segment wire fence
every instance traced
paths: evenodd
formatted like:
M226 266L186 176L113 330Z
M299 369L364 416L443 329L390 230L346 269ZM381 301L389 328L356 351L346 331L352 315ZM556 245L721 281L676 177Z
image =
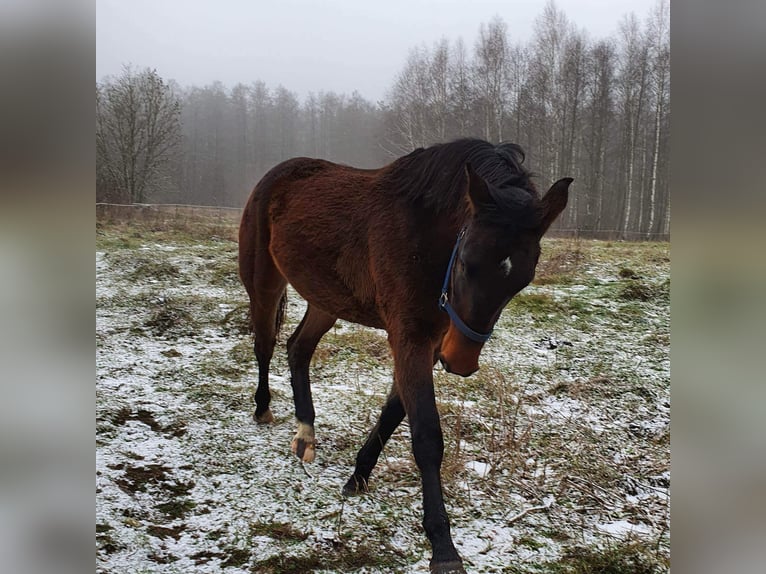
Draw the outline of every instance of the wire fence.
M199 221L209 224L237 224L241 218L242 208L176 204L128 204L96 203L96 221L117 223L133 221L148 224L170 225L175 224L186 224L193 221ZM650 233L635 231L626 231L614 229L600 229L592 230L557 228L550 228L546 237L595 239L609 241L670 241L670 233Z

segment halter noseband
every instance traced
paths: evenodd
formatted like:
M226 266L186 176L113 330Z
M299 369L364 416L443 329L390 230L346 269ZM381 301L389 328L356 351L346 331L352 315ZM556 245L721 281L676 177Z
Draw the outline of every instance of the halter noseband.
M490 338L492 331L485 334L477 332L472 329L463 322L449 302L448 295L448 289L453 267L457 254L460 243L466 232L466 227L463 227L458 234L447 268L439 300L439 307L448 314L453 323L464 336L476 342L483 343Z

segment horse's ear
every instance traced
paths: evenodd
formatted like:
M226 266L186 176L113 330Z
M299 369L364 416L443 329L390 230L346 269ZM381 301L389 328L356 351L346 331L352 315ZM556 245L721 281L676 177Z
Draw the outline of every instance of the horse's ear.
M541 237L548 229L553 222L565 208L568 200L568 190L570 185L573 181L573 178L566 177L556 181L541 200L542 217L538 232Z
M465 163L465 170L467 182L468 193L472 206L476 211L482 204L487 204L493 201L491 197L486 183L482 177L475 171L470 163Z

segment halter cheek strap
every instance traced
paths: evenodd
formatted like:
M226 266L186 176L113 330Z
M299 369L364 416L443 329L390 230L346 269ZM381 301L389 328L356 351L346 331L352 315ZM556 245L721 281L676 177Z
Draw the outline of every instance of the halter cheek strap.
M457 237L449 262L446 272L439 300L439 307L448 314L453 323L462 334L475 342L484 343L490 338L492 331L486 334L477 332L472 329L462 321L450 303L448 297L448 293L449 283L460 243L466 232L466 227L462 227Z

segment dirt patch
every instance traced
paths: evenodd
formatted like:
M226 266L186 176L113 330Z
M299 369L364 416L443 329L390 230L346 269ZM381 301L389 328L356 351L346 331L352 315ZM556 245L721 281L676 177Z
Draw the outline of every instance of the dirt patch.
M128 407L123 407L110 417L112 424L116 426L122 426L129 421L138 421L146 425L152 430L159 433L163 433L170 437L181 437L187 433L186 423L182 421L176 421L164 426L158 422L152 412L141 408L134 410Z
M141 466L132 466L125 464L112 466L113 470L124 470L123 475L114 481L125 493L145 492L151 487L167 491L177 496L187 495L194 486L194 482L176 482L169 479L172 469L160 464L152 464Z
M181 534L185 529L185 525L181 524L173 527L168 527L157 525L151 525L147 527L147 532L151 535L163 539L169 537L178 540Z

